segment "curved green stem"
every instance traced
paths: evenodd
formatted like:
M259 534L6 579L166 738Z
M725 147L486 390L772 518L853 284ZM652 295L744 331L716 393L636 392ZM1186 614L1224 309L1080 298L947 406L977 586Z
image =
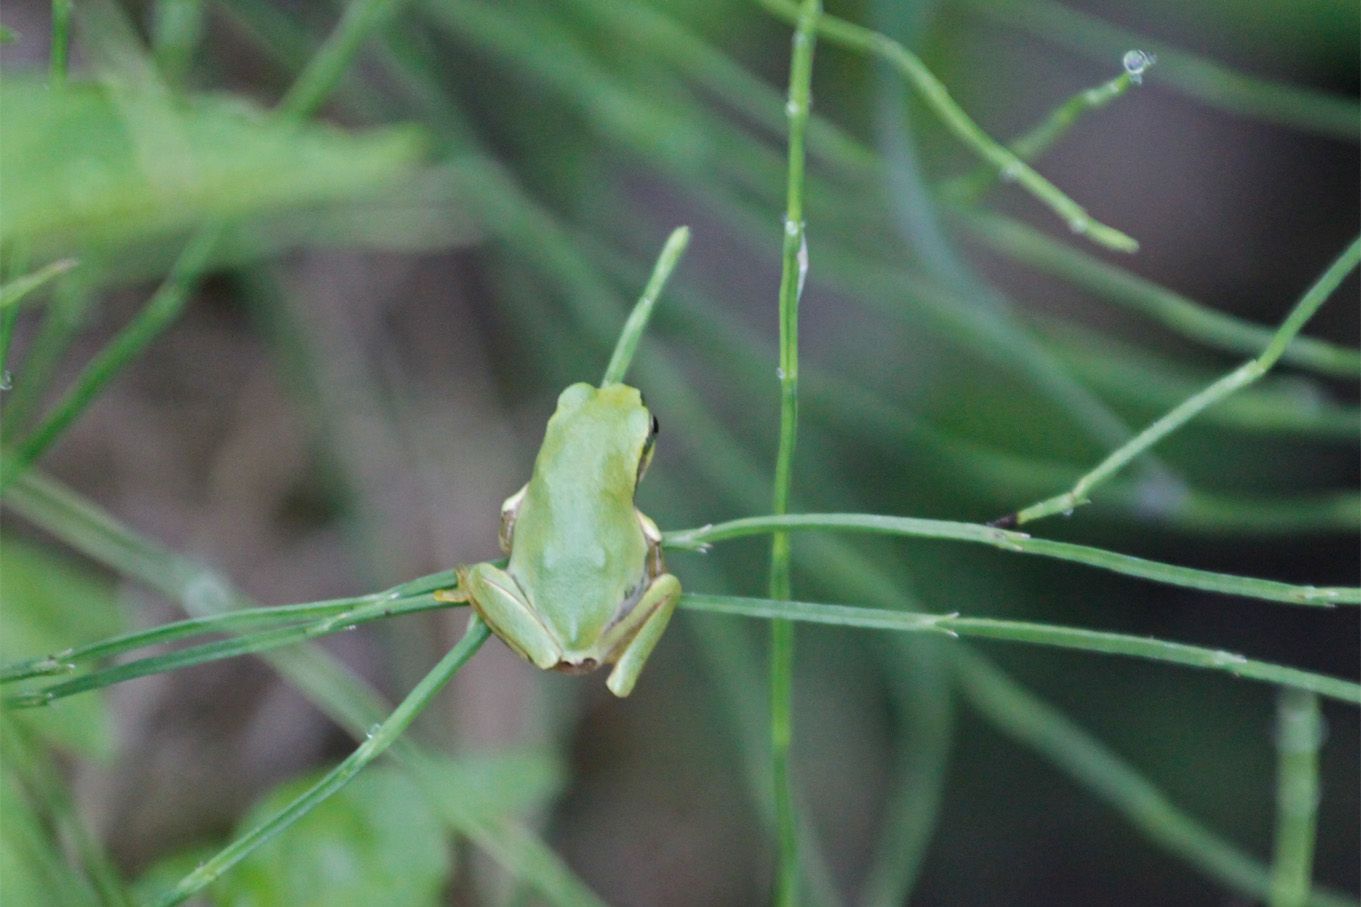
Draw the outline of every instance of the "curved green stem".
M819 35L831 43L882 58L894 67L922 96L948 129L968 147L1060 217L1074 233L1082 235L1099 245L1121 252L1136 252L1139 244L1131 237L1094 219L1087 211L1008 149L985 133L951 97L948 90L914 53L887 36L845 20L823 15L817 27ZM790 0L759 0L763 6L786 21L795 20L799 11Z

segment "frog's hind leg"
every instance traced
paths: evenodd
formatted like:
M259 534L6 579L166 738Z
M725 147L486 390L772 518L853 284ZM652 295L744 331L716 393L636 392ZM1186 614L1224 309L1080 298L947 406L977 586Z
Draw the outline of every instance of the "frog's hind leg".
M459 571L461 588L466 590L471 603L492 631L516 652L541 669L551 669L562 659L561 649L536 616L515 579L508 573L488 563L481 563Z
M607 680L607 687L618 697L627 697L632 690L643 667L666 627L677 605L681 591L680 583L672 574L663 574L654 579L636 606L637 613L647 615L632 636L622 643L622 648L615 659L615 664Z

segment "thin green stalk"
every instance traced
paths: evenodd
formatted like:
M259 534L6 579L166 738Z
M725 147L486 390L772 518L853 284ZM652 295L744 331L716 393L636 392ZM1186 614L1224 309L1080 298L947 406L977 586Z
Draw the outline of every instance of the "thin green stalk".
M1082 564L1171 585L1284 603L1328 607L1338 604L1361 604L1361 587L1322 587L1290 584L1161 563L1093 547L1032 537L1027 534L987 525L929 519L868 514L829 513L825 514L792 514L743 518L692 529L671 531L664 534L664 545L673 548L703 550L720 541L752 535L808 531L848 531L977 543L1012 552L1033 554Z
M1084 209L1012 152L985 133L950 96L948 90L914 53L887 36L846 20L824 15L818 25L818 33L829 42L863 53L880 57L893 66L914 87L952 133L964 144L1060 217L1071 231L1109 249L1124 252L1138 251L1137 241L1120 231L1096 220ZM798 10L790 0L760 0L762 6L787 21L794 21Z
M87 366L73 386L47 417L18 445L12 457L6 458L0 477L0 493L4 492L19 475L40 458L55 441L82 413L116 375L177 318L199 273L206 264L222 232L221 226L201 231L185 248L165 282L139 314L113 338Z
M898 644L881 647L880 656L886 681L900 711L895 738L901 748L894 771L894 784L888 800L885 819L865 881L861 903L867 907L897 907L909 903L927 853L945 794L954 732L955 696L949 673L950 658L935 641L904 638L891 641Z
M1257 353L1269 344L1277 331L1223 313L1117 266L1098 259L1010 218L973 211L959 213L958 221L989 246L1011 258L1083 288L1097 296L1157 320L1173 332L1217 349L1238 353ZM1297 336L1291 340L1281 360L1335 377L1354 378L1361 374L1361 351L1305 336Z
M804 412L813 412L826 424L841 427L855 437L870 436L886 450L919 467L923 454L935 457L969 488L984 488L993 496L1015 495L1018 488L1032 489L1036 493L1073 480L1082 470L1068 463L1040 460L959 438L892 403L867 387L828 371L803 366L800 403ZM1250 533L1256 535L1361 529L1361 497L1348 493L1283 498L1247 499L1186 488L1155 498L1137 481L1116 480L1107 486L1107 502L1142 520L1153 519L1187 531ZM757 389L764 374L761 337L704 294L683 286L674 291L678 305L662 310L661 319L680 331L685 344L727 372L734 390ZM580 243L623 282L646 280L646 272L626 263L616 252L582 236ZM1308 415L1296 402L1290 402L1271 400L1273 415ZM1251 390L1226 401L1226 408L1255 398ZM1361 421L1348 420L1348 439L1356 437ZM1347 413L1324 412L1340 424Z
M798 309L809 265L804 208L806 133L810 113L813 58L818 23L822 13L821 0L804 0L798 9L792 41L787 112L789 122L786 205L779 300L779 344L780 430L774 477L772 508L777 515L788 511L797 433L798 384ZM795 637L792 623L775 619L770 628L770 712L772 785L775 805L777 857L774 902L779 907L793 907L799 903L798 819L795 813L790 764L792 736L792 693ZM791 552L788 534L777 532L771 538L769 596L778 601L791 596Z
M39 324L25 347L21 367L15 369L21 375L0 416L0 438L18 438L20 427L31 423L30 415L41 405L44 392L81 327L91 300L91 292L86 282L77 277L69 281L63 281L55 288L51 302L42 309ZM17 319L22 306L12 308L4 314L11 319Z
M177 318L226 228L219 222L203 227L188 243L162 286L133 321L123 328L86 368L53 412L20 444L13 459L7 462L0 476L0 494L14 479L38 459L128 362L132 360ZM367 37L390 18L405 0L353 0L321 49L310 61L276 109L274 114L285 121L297 121L313 113L333 89Z
M177 89L183 89L203 30L204 0L158 0L154 8L153 37L154 57L161 76L169 85Z
M0 288L0 310L15 306L25 297L45 284L75 267L78 263L76 259L68 258L55 261L38 270L6 282Z
M1055 143L1085 114L1105 107L1124 94L1140 81L1142 70L1139 76L1126 71L1100 85L1078 92L1050 112L1046 118L1007 145L1009 150L1019 158L1028 162L1034 160ZM998 180L1009 177L1010 171L1000 172L991 167L981 166L972 173L946 181L941 187L942 195L949 200L964 203L973 203Z
M1164 356L1054 317L1038 315L1033 318L1057 356L1074 375L1107 400L1160 414L1208 384L1203 367L1181 365ZM1200 425L1258 434L1287 435L1354 444L1361 431L1361 408L1331 399L1329 393L1310 376L1291 375L1271 378L1244 389L1202 413L1197 420ZM1254 348L1259 351L1267 344L1265 340Z
M72 0L51 0L52 32L50 59L50 81L55 87L64 84L67 78L69 69L69 51L72 10Z
M1020 525L1058 513L1070 511L1089 502L1089 493L1143 452L1210 406L1260 378L1281 358L1289 344L1318 309L1361 260L1361 236L1352 242L1296 304L1259 356L1250 360L1171 410L1114 451L1094 469L1082 476L1069 491L1034 504L999 522Z
M1241 73L1213 60L1112 25L1071 6L1045 0L961 0L969 9L1010 29L1017 29L1046 42L1057 44L1100 63L1115 59L1131 47L1140 47L1158 56L1159 83L1218 108L1248 117L1305 130L1355 143L1361 109L1355 99L1272 81Z
M47 806L57 832L64 832L71 843L87 878L104 907L132 907L124 882L101 842L93 835L72 800L64 780L59 776L52 757L23 725L7 723L0 737L0 749L9 770L26 776L24 781Z
M707 612L878 630L939 633L1078 650L1095 654L1119 655L1219 671L1288 688L1311 692L1354 705L1361 705L1361 683L1253 659L1227 651L1133 635L1030 622L964 617L954 614L928 614L852 606L730 596L685 593L680 606Z
M688 227L679 227L670 235L657 260L651 275L641 296L632 310L622 330L601 382L602 386L617 383L622 383L642 335L651 317L654 306L671 274L689 243L690 233Z
M134 533L103 511L51 480L30 473L16 483L6 501L8 507L79 551L177 601L191 614L205 616L231 608L250 608L253 604L219 575ZM458 833L463 834L513 874L526 878L547 900L562 907L600 907L601 903L546 844L514 824L481 822L460 804L461 788L453 788L424 751L414 743L399 739L392 749L439 810L443 819ZM286 658L266 656L267 660L325 714L359 740L389 708L378 693L324 650L304 645L291 650ZM447 572L410 581L392 589L402 595L418 595L449 584Z
M1319 751L1325 735L1317 695L1285 690L1280 697L1276 738L1278 754L1277 813L1276 833L1269 901L1270 907L1300 907L1310 900L1313 856L1317 831L1317 814L1320 790L1319 777Z
M436 695L489 637L490 631L474 612L471 616L463 639L449 651L383 722L371 729L363 743L349 756L313 786L265 822L233 841L212 858L198 867L158 900L158 907L172 907L206 887L246 856L300 819L327 798L344 787L367 765L389 748L405 731Z
M0 670L2 682L73 672L78 662L99 659L143 647L210 633L233 633L232 637L128 662L35 690L6 697L5 704L11 707L45 706L54 700L138 678L247 654L254 654L352 629L368 622L448 607L430 595L399 597L382 596L266 608L252 608L162 625L148 630L111 638L51 655L9 665Z
M980 715L1009 737L1039 753L1095 796L1109 804L1151 842L1228 887L1254 900L1265 899L1271 887L1271 875L1265 866L1231 842L1225 840L1173 804L1166 795L1128 763L1057 710L1035 696L990 663L971 652L960 652L954 662L955 674L964 697ZM1314 907L1355 907L1356 901L1340 894L1316 891L1307 902Z

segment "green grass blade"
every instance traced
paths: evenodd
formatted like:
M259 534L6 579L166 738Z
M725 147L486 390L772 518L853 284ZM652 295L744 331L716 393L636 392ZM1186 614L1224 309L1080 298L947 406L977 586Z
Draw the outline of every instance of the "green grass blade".
M1038 270L1084 288L1095 295L1157 320L1171 331L1214 348L1237 353L1256 354L1266 348L1276 333L1275 329L1253 324L1213 309L1115 265L1096 258L1010 218L975 212L962 214L957 220L993 249ZM1305 336L1295 336L1282 357L1285 362L1335 377L1354 378L1361 374L1361 351Z
M29 474L18 481L5 501L9 508L83 553L181 603L192 614L207 616L231 608L249 608L253 604L217 574L140 536L76 494L39 475ZM542 841L520 828L502 823L492 827L469 816L458 804L458 791L449 789L446 776L434 768L429 756L412 742L398 739L392 749L432 799L452 828L468 837L508 871L526 879L547 900L562 907L599 907L601 902ZM380 695L323 650L303 645L290 650L287 659L265 656L281 675L356 739L361 739L388 709ZM395 589L414 595L450 585L450 572L418 578Z
M1317 817L1319 798L1319 752L1325 734L1317 696L1286 690L1280 698L1276 739L1278 754L1277 823L1269 901L1270 907L1301 907L1310 900L1313 856L1317 831Z
M879 33L845 20L824 15L818 25L819 35L831 43L883 59L895 68L913 86L951 132L969 148L1055 213L1073 232L1109 249L1124 252L1137 252L1138 243L1127 235L1092 218L1089 213L1008 149L986 134L951 98L947 89L915 54L897 42ZM761 0L761 5L788 22L796 19L797 7L786 0Z
M868 514L790 514L782 516L750 517L691 529L665 532L664 543L667 547L702 550L719 541L779 531L849 531L977 543L1016 553L1029 553L1078 563L1171 585L1280 602L1325 607L1336 604L1361 604L1361 588L1302 586L1160 563L1097 548L1037 538L1022 533L981 524Z
M689 243L690 233L688 227L679 227L670 235L657 260L652 273L641 296L632 310L621 332L603 378L601 384L622 383L642 335L652 315L653 309L666 283Z
M1019 525L1069 510L1089 502L1088 494L1144 451L1189 421L1202 411L1266 374L1285 352L1290 343L1311 317L1361 261L1361 237L1357 237L1341 254L1299 300L1258 357L1249 361L1183 402L1144 429L1078 480L1069 491L1024 508L1007 521Z
M1127 71L1099 85L1079 92L1052 110L1048 116L1025 133L1008 144L1009 150L1024 161L1033 161L1056 142L1084 115L1107 106L1138 83L1135 76ZM949 180L941 186L942 195L949 200L967 203L975 201L993 185L1008 175L989 167L979 167L973 173Z
M959 686L969 704L1000 731L1043 756L1084 788L1114 808L1148 840L1226 886L1252 899L1264 899L1270 888L1270 873L1261 863L1181 810L1134 768L1059 711L1048 705L982 658L967 652L959 654L954 663ZM1309 902L1316 907L1355 907L1356 901L1338 894L1316 892Z
M1029 622L963 617L953 614L927 614L863 607L728 596L685 593L680 606L701 611L847 627L908 632L934 632L1078 650L1096 654L1121 655L1217 671L1293 689L1304 690L1355 705L1361 705L1361 683L1252 659L1227 651L1125 634Z
M1046 0L962 0L975 13L1048 42L1055 43L1098 62L1112 61L1135 46L1157 55L1160 83L1215 107L1255 119L1259 119L1355 143L1358 137L1357 124L1361 109L1354 99L1246 75L1208 58L1117 27L1070 6Z
M69 271L78 264L77 260L68 258L56 261L34 272L11 280L0 286L0 311L17 305L23 298L52 280Z

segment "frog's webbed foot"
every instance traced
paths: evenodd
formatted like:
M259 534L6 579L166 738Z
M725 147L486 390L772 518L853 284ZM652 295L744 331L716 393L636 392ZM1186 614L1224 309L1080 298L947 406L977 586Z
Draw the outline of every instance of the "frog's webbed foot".
M618 697L627 697L632 690L643 667L666 627L677 605L681 592L679 581L671 574L662 574L654 579L635 608L635 613L644 615L633 634L622 642L615 660L615 665L607 680L607 687Z
M516 652L541 669L554 668L562 658L561 649L535 614L516 581L510 574L488 563L482 563L459 570L460 586L475 609L492 631Z

